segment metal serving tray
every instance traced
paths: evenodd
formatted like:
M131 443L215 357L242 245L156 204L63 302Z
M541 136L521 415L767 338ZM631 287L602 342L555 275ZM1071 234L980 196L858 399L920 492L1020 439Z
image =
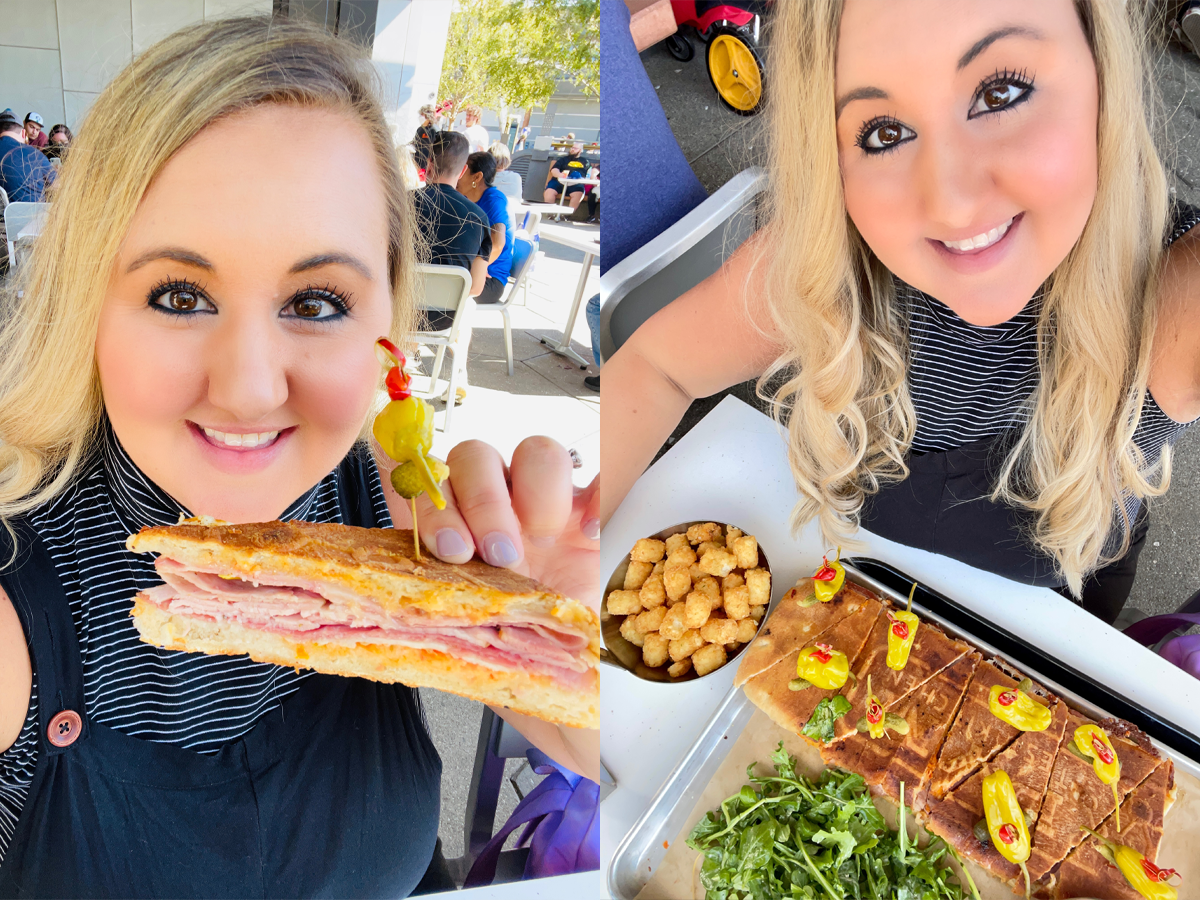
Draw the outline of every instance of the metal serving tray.
M1099 685L1023 641L999 629L939 593L918 584L912 607L921 617L939 625L947 634L968 642L983 652L1006 660L1079 711L1097 719L1118 715L1139 726L1150 736L1152 743L1180 769L1200 779L1200 740L1108 688ZM675 843L696 803L753 715L755 707L740 687L731 687L693 745L618 846L608 870L608 888L614 898L633 900L648 882L668 851L664 843ZM896 588L911 586L912 580L897 570L874 559L844 560L847 579L901 605L907 605L907 592ZM960 624L971 619L972 630ZM1078 692L1079 687L1096 700Z

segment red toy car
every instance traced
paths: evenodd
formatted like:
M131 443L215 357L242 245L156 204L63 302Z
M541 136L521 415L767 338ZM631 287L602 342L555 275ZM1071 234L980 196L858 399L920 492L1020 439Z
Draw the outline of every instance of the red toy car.
M753 115L760 111L763 97L764 67L760 50L760 17L766 10L770 0L741 0L737 2L722 0L670 0L679 31L665 40L668 51L678 60L685 62L694 57L694 47L682 27L691 26L706 46L706 63L710 79L722 104L739 115Z

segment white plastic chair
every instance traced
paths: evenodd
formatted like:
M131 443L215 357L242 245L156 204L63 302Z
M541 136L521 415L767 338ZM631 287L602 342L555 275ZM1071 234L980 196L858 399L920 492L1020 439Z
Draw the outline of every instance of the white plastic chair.
M437 347L430 377L429 399L438 396L437 385L446 351L450 351L451 367L448 383L446 408L443 431L448 433L452 414L455 404L460 355L465 366L467 347L462 344L464 329L476 305L470 294L472 280L470 271L462 267L439 265L420 265L418 268L424 280L424 299L420 309L432 318L449 314L453 316L450 327L431 331L419 331L412 337L416 343Z
M512 346L511 325L508 307L512 304L517 292L523 285L537 255L539 242L537 238L519 230L514 236L513 258L518 264L510 273L506 291L501 300L494 303L477 304L476 308L478 312L499 312L503 319L508 374L511 378L514 373L514 363Z
M23 254L31 248L34 238L39 230L51 204L43 202L11 202L5 206L3 212L10 267L15 269L20 261L16 250L21 249ZM37 226L32 235L19 237L20 233L32 224Z

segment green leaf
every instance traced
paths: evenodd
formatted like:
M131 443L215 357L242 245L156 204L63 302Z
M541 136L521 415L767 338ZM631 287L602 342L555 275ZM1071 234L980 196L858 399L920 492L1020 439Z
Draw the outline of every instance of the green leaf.
M834 734L834 725L836 720L851 710L851 704L841 694L822 699L817 705L807 724L802 729L803 733L813 739L825 743L833 740Z
M823 830L813 834L812 841L825 846L837 846L838 853L834 866L839 867L853 855L857 845L857 841L854 835L848 831L829 832Z

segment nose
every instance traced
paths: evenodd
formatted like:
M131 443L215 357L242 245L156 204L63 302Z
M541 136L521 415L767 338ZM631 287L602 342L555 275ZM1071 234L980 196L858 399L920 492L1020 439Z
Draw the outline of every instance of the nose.
M210 363L208 370L208 399L213 406L230 414L236 421L250 425L264 422L287 401L289 394L288 382L289 358L288 349L281 330L269 314L249 315L229 312L221 326L210 336L213 343L206 355Z
M993 182L987 162L986 151L961 128L948 128L936 135L924 135L920 142L919 183L926 218L934 225L948 230L961 229L978 223L978 216Z

